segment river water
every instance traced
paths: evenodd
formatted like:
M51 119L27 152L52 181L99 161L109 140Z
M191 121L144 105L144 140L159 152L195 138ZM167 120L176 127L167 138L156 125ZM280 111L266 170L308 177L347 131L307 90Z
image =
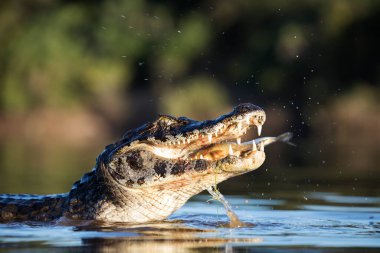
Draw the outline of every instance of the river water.
M65 252L70 251L95 252L246 252L380 252L380 198L378 192L377 180L357 178L325 181L316 179L319 183L299 179L306 175L313 176L312 172L293 173L296 177L287 177L286 181L282 180L269 182L265 180L274 176L264 172L255 179L255 175L224 182L219 190L226 192L225 197L237 215L248 226L237 228L228 228L228 218L222 205L205 192L192 198L188 203L170 217L167 221L151 224L138 225L116 224L102 224L59 226L52 224L34 223L22 224L16 223L0 225L0 252Z

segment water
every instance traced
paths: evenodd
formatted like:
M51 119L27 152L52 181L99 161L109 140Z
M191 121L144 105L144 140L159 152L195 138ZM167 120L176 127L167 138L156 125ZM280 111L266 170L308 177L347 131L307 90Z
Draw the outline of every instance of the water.
M341 193L316 191L306 193L302 198L294 197L298 193L289 191L282 195L279 191L269 193L276 198L268 198L256 193L252 193L245 195L229 195L225 196L242 222L247 223L248 227L238 228L227 228L228 218L223 207L219 202L211 200L211 195L202 194L193 198L183 207L171 216L168 221L151 224L128 226L121 224L99 224L76 226L57 226L49 224L34 223L24 224L0 224L0 252L66 252L72 250L87 252L146 252L150 251L159 252L236 252L240 251L251 252L324 252L380 252L380 197L373 196L343 195Z

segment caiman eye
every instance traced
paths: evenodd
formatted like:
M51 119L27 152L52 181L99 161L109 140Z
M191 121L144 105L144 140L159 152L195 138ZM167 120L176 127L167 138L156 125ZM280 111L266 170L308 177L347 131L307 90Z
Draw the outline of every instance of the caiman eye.
M169 126L173 124L178 124L178 119L172 116L168 115L160 115L156 122L161 125Z
M183 124L189 124L195 122L196 122L196 121L186 117L180 116L182 117L178 117L177 120Z

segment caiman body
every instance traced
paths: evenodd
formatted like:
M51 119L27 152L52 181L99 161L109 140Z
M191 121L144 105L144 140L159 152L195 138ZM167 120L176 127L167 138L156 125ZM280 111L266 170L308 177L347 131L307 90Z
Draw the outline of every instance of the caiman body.
M25 221L86 220L139 223L161 220L166 218L185 203L189 198L207 188L229 178L257 169L265 161L264 142L259 140L241 143L240 138L251 126L256 126L260 133L266 118L264 111L260 108L251 104L242 104L235 107L233 111L214 120L202 121L197 121L182 117L161 116L156 120L129 131L117 142L107 146L103 152L97 157L95 168L74 184L70 192L65 194L38 196L40 195L16 195L8 194L0 195L0 222Z

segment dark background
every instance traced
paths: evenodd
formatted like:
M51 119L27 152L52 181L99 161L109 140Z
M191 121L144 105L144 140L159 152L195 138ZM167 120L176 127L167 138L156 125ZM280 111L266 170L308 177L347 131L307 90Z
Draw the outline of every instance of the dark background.
M225 188L232 193L250 185L271 182L280 187L290 187L287 178L294 177L309 190L321 185L351 189L359 182L365 182L368 195L379 194L380 128L379 82L380 78L380 2L367 0L303 1L136 1L66 1L28 0L0 2L0 192L54 193L68 190L73 182L94 165L95 159L105 145L115 141L127 130L154 119L160 114L191 117L200 120L216 117L242 102L250 102L265 108L268 118L263 130L263 135L275 135L291 130L295 135L296 148L280 144L267 148L267 161L261 170L235 179Z

